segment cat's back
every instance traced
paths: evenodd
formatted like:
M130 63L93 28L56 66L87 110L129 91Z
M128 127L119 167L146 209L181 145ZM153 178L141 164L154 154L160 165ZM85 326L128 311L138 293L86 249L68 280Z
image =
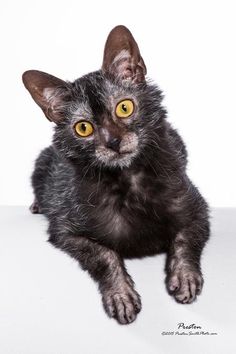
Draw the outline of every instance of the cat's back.
M34 171L32 175L32 184L34 188L36 191L36 194L38 194L37 192L42 192L42 188L43 186L47 181L53 166L57 163L57 157L54 149L51 145L41 151L38 157L35 162L35 166Z
M50 208L52 208L52 203L56 203L56 201L62 193L63 191L65 192L69 183L70 176L73 175L73 170L67 162L61 158L56 149L51 145L43 150L38 157L35 163L35 168L32 177L32 184L35 192L36 200L38 201L40 208L43 213L47 214Z

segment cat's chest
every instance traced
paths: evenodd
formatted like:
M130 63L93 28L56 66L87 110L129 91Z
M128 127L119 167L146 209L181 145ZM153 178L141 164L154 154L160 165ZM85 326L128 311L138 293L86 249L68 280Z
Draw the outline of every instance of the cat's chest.
M143 204L149 200L151 203L151 193L152 195L151 186L151 180L149 176L145 176L143 172L139 172L130 174L123 173L118 178L114 179L106 179L101 183L100 192L100 199L96 202L102 207L109 206L113 208L114 210L119 211L123 209L135 208L135 204L138 208L139 204ZM136 203L132 202L136 201Z
M107 234L120 235L128 234L135 229L139 229L139 224L142 219L148 219L153 217L153 213L155 213L155 206L158 192L153 179L142 171L134 173L123 173L117 178L106 178L99 183L92 202L94 206L93 213L93 223L96 229L97 224L98 229Z

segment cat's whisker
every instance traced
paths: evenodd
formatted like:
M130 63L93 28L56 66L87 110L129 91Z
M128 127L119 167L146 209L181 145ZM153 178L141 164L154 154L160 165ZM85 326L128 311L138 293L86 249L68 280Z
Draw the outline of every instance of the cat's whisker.
M173 151L172 153L168 151L161 148L158 144L158 143L151 139L150 140L148 143L145 144L150 146L156 148L160 151L165 153L166 154L173 156ZM150 143L151 141L152 143L152 144Z
M98 181L96 189L96 196L98 194L99 188L101 177L101 171L102 167L100 164L99 170L99 174Z
M141 154L144 158L148 164L154 172L157 177L158 177L158 173L157 172L153 166L149 161L147 157L146 158L145 153L142 152Z
M88 168L86 165L87 168L85 173L83 174L81 182L83 181L89 171L96 163L96 161L92 161L89 165Z
M149 159L145 154L146 153L142 153L142 155L148 163L149 165L152 169L156 175L157 177L161 175L158 173ZM166 170L159 161L156 160L155 162L160 168L164 173L169 180L171 181L171 180L170 176Z

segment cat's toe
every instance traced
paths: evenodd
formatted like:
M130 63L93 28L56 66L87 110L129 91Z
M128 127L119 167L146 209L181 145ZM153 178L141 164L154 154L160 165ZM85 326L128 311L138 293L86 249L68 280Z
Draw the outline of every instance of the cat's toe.
M133 289L128 287L126 290L114 289L108 291L103 294L103 303L105 310L109 316L114 318L121 324L128 324L133 322L136 318L141 309L141 302L139 294Z
M192 303L200 293L202 289L203 283L203 279L200 271L181 269L173 271L168 277L167 280L167 288L170 294L174 297L177 302L185 304L188 303Z

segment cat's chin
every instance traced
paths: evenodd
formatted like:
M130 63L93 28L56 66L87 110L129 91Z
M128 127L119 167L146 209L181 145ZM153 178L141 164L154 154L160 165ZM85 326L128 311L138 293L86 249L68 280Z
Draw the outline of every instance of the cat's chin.
M122 168L120 169L126 168L130 166L133 160L136 155L136 152L116 153L118 152L112 151L107 150L109 149L101 149L96 151L96 156L100 163L101 163L107 167L114 168Z
M123 153L125 154L121 154L115 158L111 161L110 160L108 166L114 167L117 168L117 167L122 168L126 168L130 166L133 160L136 155L136 153Z

